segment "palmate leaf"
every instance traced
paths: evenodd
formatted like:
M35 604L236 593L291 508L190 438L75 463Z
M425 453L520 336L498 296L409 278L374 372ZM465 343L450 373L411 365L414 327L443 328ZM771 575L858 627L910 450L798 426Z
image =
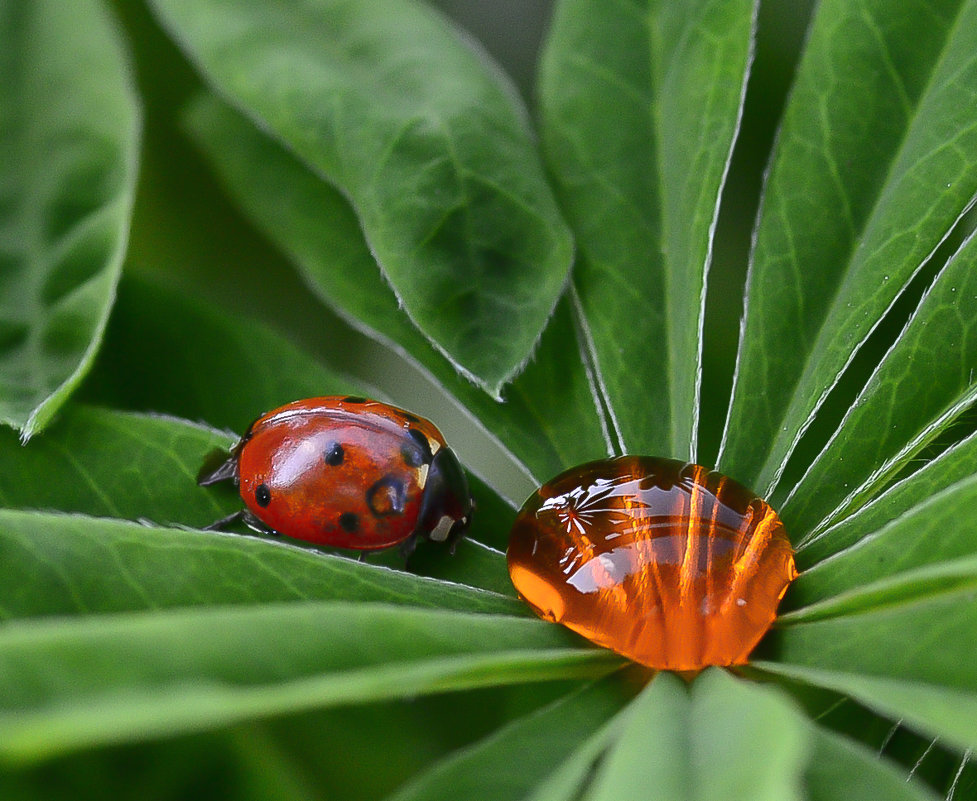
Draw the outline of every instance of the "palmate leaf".
M916 509L944 490L950 491L956 483L973 475L973 466L977 461L977 432L949 448L917 471L896 484L851 515L801 541L797 549L797 562L801 569L810 567L820 560L837 553L882 529L888 524L915 513ZM962 516L955 521L956 526L966 525L967 518Z
M886 715L911 722L922 731L964 749L977 747L977 667L971 657L977 612L972 601L977 585L977 555L919 568L875 582L782 616L780 629L770 642L779 662L765 661L758 664L765 670L781 673L845 693Z
M577 639L563 629L527 619L361 603L315 602L204 610L171 610L149 614L103 615L80 620L6 625L0 633L0 668L8 680L0 691L0 759L29 762L79 748L202 729L289 712L453 690L559 678L596 677L617 667L621 659L600 649L566 647Z
M766 184L753 254L733 396L718 467L768 496L799 439L845 367L900 292L965 211L977 191L977 120L971 112L977 89L977 4L971 0L892 4L883 0L832 0L819 4L784 118ZM857 71L860 80L838 80L839 69Z
M14 676L0 710L0 749L15 763L80 749L242 723L199 743L207 751L242 742L238 770L263 779L269 795L367 797L374 786L390 788L377 761L355 759L356 747L377 751L404 734L393 698L558 678L559 702L526 716L527 705L476 710L477 691L443 699L451 714L432 715L420 764L450 752L403 789L403 797L455 797L468 789L542 799L648 797L656 788L678 797L928 798L876 753L809 723L776 691L709 670L690 685L662 674L628 707L620 706L637 688L616 675L566 697L572 682L615 670L621 660L534 620L512 596L501 553L469 543L454 559L411 564L424 577L260 539L144 525L104 516L197 526L240 506L234 492L196 488L192 478L205 450L232 437L181 420L68 405L61 418L24 450L0 438L0 474L33 477L17 485L1 481L0 578L0 606L13 621L0 628L0 674ZM322 178L326 170L228 86L281 114L304 143L334 135L355 148L389 123L346 118L327 130L312 123L338 108L312 104L302 71L276 73L291 87L287 99L248 82L246 70L214 84L245 116L208 98L194 106L190 127L236 204L297 266L313 291L352 322L417 363L540 481L562 468L620 447L692 456L704 273L718 197L738 117L753 33L752 3L593 3L562 3L547 52L543 115L547 153L566 210L578 228L581 258L571 293L558 304L528 368L506 388L504 406L465 382L398 306L359 229L363 206L344 184L352 204ZM757 367L756 352L800 354L792 338L767 331L781 297L824 276L857 296L875 259L906 255L900 286L926 253L897 235L910 231L932 247L966 201L963 176L929 212L944 173L913 165L931 141L961 138L931 157L969 156L967 103L937 94L965 90L939 78L969 35L968 4L875 4L822 2L771 174L758 239L734 412L749 426L757 409L744 390L783 400L785 418L770 424L770 435L732 425L725 445L729 471L750 482L746 437L773 478L820 398ZM850 468L854 411L822 463L832 497L818 498L808 477L791 500L805 574L786 602L781 631L767 641L766 677L846 692L869 708L962 749L974 743L973 671L964 667L974 572L961 524L971 488L972 441L965 442L882 494L901 461L849 505L832 494L845 482L861 484L876 466L868 457ZM124 282L105 353L86 389L90 400L127 409L154 409L240 431L256 413L293 397L360 389L254 321L134 282ZM824 346L831 380L841 368L833 337L848 319L839 301L811 292L801 329L819 328L798 361L816 363ZM827 131L830 164L853 170L848 207L810 189L832 174L801 146ZM479 484L475 537L502 546L513 510ZM225 6L281 15L298 29L322 13L368 5L322 0L285 6L227 1ZM389 208L402 223L428 198L439 164L405 175ZM346 775L377 773L351 789L307 769L323 752L358 738ZM782 270L770 241L779 230L844 259L794 262L804 280ZM802 205L807 197L825 217L859 210L864 219L846 244ZM482 720L478 741L459 752L450 735L463 708ZM399 87L388 56L403 49L344 54L344 67L371 60ZM944 401L957 397L942 366L927 363L924 383ZM277 30L255 54L267 64L287 51L295 31ZM613 188L629 194L641 224L624 224ZM400 43L417 37L393 14L380 28ZM207 16L218 4L157 0L159 5ZM206 30L232 40L241 32L230 12ZM852 308L871 329L891 300ZM445 96L443 76L425 74L423 92ZM628 95L632 62L653 77ZM394 107L379 91L363 109L372 114ZM877 445L898 450L912 435L897 435ZM484 129L465 145L491 150ZM443 321L453 326L465 312L452 305ZM371 718L375 727L343 726L345 719ZM942 519L945 542L926 549ZM292 738L283 734L298 717L306 723ZM803 107L804 91L828 107ZM939 410L914 401L905 413ZM35 512L34 505L87 516ZM141 752L150 765L165 747ZM865 69L866 82L841 80ZM891 409L880 392L875 413Z
M375 263L352 208L341 194L235 111L211 97L203 97L193 105L188 117L191 134L213 163L229 192L254 222L292 259L313 291L354 325L419 365L468 410L473 424L490 432L526 469L535 485L571 465L606 455L608 448L580 354L568 304L564 301L558 306L527 369L505 390L506 403L498 404L462 380L408 320Z
M0 578L9 589L0 602L0 619L66 615L85 615L194 606L258 605L290 600L381 601L409 606L526 615L525 608L509 595L355 561L352 557L331 555L249 536L158 527L111 519L28 511L0 510Z
M518 100L499 72L457 35L443 19L421 5L395 0L363 4L332 0L312 5L295 1L270 5L256 0L153 0L153 8L215 89L293 151L309 168L338 186L354 207L373 253L412 321L453 364L495 397L527 360L563 288L571 258L572 242L543 177Z
M51 0L27 3L0 1L0 422L19 428L25 439L47 423L88 370L98 348L111 306L127 243L139 151L140 113L123 47L101 0L81 0L67 5Z
M977 555L977 528L973 524L972 513L977 507L977 476L972 475L929 498L866 536L846 549L839 551L805 571L791 589L793 605L806 605L867 584L875 580L894 576L913 568L937 563L963 556Z
M783 503L781 515L788 526L800 531L816 531L815 525L822 520L831 523L865 503L893 475L899 472L913 456L944 431L977 397L977 318L968 313L977 297L977 236L971 236L940 272L910 320L880 364L831 439Z
M697 677L688 692L681 678L661 672L634 702L617 739L608 752L583 797L591 801L646 799L650 788L662 799L711 799L788 801L801 798L800 781L806 757L807 727L796 709L776 691L739 681L720 670L710 670Z
M754 1L673 3L645 0L606 3L595 0L574 0L558 4L540 66L541 137L547 160L576 233L579 251L572 282L574 304L621 451L695 459L705 286L719 199L738 123L752 51Z
M386 801L447 801L462 798L476 801L521 801L552 773L571 752L576 752L578 743L586 741L616 713L627 699L627 689L611 677L580 688L547 706L513 722L481 741L446 758L390 796ZM592 759L579 762L584 771L589 770ZM554 731L560 732L559 739L552 736Z

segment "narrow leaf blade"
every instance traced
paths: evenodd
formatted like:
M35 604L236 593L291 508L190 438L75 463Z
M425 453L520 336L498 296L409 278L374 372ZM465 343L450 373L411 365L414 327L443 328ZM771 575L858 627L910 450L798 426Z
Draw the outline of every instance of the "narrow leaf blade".
M977 554L977 533L973 524L973 510L977 508L977 476L971 476L928 499L847 548L836 553L803 572L792 587L792 604L806 605L915 568Z
M815 729L812 739L813 753L805 772L805 787L809 801L845 801L856 798L860 801L937 801L937 797L918 782L907 782L904 774L876 753L853 741L820 727L811 727Z
M837 553L879 530L888 523L907 514L933 496L973 474L973 466L977 461L977 432L948 449L906 478L898 482L851 515L801 541L796 548L798 565L803 570L832 554Z
M735 135L751 56L755 6L752 0L674 4L654 1L603 3L593 0L573 0L559 4L542 60L540 84L542 138L549 165L557 180L561 199L576 230L580 252L573 281L592 342L602 390L606 394L621 449L694 459L704 291L718 201Z
M0 633L0 668L9 679L0 692L0 756L10 761L32 761L79 748L200 730L289 712L407 697L421 693L581 676L597 677L619 664L619 658L598 649L573 647L574 639L558 627L518 618L326 601L211 610L176 610L136 615L102 616L80 620L6 625Z
M764 663L755 665L769 672L836 691L851 697L868 707L894 720L898 720L920 732L953 745L961 750L973 749L977 740L977 728L973 723L977 715L977 695L970 691L957 691L938 686L909 681L786 664Z
M575 745L586 740L621 708L627 697L619 683L603 680L586 686L523 718L518 719L481 741L452 755L422 774L390 797L387 801L453 801L458 798L489 801L520 801L565 758Z
M0 603L0 619L95 614L193 606L223 606L311 600L379 601L413 606L526 615L524 605L505 595L332 555L244 535L191 531L74 515L7 510L0 510L0 578L9 589Z
M709 670L696 678L688 695L680 678L661 673L634 703L616 743L606 755L587 795L588 801L648 798L648 788L654 788L658 798L698 800L715 799L767 799L777 801L801 798L800 781L807 754L808 731L797 710L777 691L740 681L721 670Z
M971 657L977 610L972 600L977 589L977 557L968 557L904 573L782 617L783 626L770 637L770 645L779 662L762 662L759 666L846 693L886 715L911 721L922 731L943 738L963 749L977 747L977 665Z
M967 312L977 298L977 237L971 236L937 276L910 320L855 401L833 438L812 464L782 506L784 522L794 530L809 531L824 519L833 521L864 504L913 458L919 451L955 421L956 417L977 399L977 318Z
M843 370L907 283L950 231L977 193L977 121L968 111L977 92L977 6L972 0L893 6L884 0L832 0L819 4L780 132L765 189L747 291L747 304L733 395L719 468L769 496L797 442ZM838 70L858 72L860 81L835 81Z

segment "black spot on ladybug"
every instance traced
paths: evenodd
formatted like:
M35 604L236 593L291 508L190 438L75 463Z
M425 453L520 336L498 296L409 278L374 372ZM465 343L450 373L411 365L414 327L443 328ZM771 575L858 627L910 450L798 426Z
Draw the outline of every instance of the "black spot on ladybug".
M408 430L407 434L420 449L420 453L421 461L410 466L420 466L420 464L429 463L433 460L433 454L431 450L430 444L427 438L419 429L412 428Z
M367 402L367 398L360 396L356 396L350 395L342 398L341 401L345 403L356 404L362 404Z
M408 412L403 412L402 417L410 423L415 424L420 422L420 418Z
M263 483L258 485L255 491L255 499L258 505L262 507L266 507L270 504L271 498L271 492L266 484Z
M341 514L339 518L339 524L341 528L350 533L355 532L359 526L359 518L355 513L347 512Z
M387 475L376 482L367 490L366 499L369 507L374 516L381 517L403 513L406 501L406 486L402 480L393 475Z
M324 456L324 460L327 465L334 466L342 465L345 456L343 447L337 442L333 442L325 449Z

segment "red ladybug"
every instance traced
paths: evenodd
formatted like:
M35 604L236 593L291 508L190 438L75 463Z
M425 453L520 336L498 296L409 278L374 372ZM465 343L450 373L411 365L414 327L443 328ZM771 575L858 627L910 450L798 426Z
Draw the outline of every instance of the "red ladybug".
M436 427L430 422L390 405L353 396L330 396L295 401L265 414L254 421L223 463L215 469L203 468L197 482L202 486L233 479L247 508L212 525L212 529L240 519L258 531L283 535L313 543L367 551L399 545L405 561L414 550L418 537L450 544L452 551L470 523L473 504L464 470Z

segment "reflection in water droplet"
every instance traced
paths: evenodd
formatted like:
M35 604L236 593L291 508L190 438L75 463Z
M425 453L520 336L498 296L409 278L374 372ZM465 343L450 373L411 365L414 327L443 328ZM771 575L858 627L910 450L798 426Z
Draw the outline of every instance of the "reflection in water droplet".
M531 496L521 511L511 532L508 556L510 574L519 594L545 618L561 623L596 642L652 667L694 671L708 665L742 664L773 621L779 601L796 574L792 551L780 520L768 504L729 478L699 466L655 457L619 457L586 464L558 476Z

